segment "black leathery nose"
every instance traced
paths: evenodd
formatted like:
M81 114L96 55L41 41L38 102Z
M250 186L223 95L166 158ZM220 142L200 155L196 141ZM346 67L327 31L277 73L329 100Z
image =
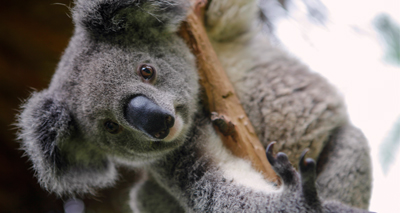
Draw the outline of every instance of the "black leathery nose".
M170 128L174 125L175 120L173 115L168 111L155 103L151 100L144 96L137 96L129 100L125 109L125 118L129 124L142 131L158 139L162 139L166 137L169 133Z

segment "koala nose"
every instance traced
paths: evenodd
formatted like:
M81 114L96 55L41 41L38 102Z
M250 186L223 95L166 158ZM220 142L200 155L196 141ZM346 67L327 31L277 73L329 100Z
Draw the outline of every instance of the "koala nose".
M142 131L143 131L158 139L162 139L166 137L169 133L170 129L174 124L175 120L174 116L169 112L159 106L149 99L143 96L136 96L130 100L125 108L125 118L128 122L128 123Z

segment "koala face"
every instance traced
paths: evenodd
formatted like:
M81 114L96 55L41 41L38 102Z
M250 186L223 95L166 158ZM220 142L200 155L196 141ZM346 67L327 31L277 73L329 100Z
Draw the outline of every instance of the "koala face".
M75 32L59 63L48 89L34 93L24 104L18 119L20 129L19 136L22 148L30 158L40 184L48 190L60 194L94 193L95 189L112 185L117 178L114 161L138 165L157 159L182 144L190 128L198 104L197 95L199 87L194 58L185 44L176 34L180 22L185 18L188 8L188 1L152 0L77 0L72 13L75 25Z
M192 116L196 109L197 81L193 59L182 53L184 45L175 34L167 38L150 44L138 42L130 46L119 47L114 45L100 42L94 42L87 48L85 60L80 60L80 64L75 64L73 71L75 84L64 92L69 94L70 106L83 137L92 142L105 151L110 151L117 156L137 161L152 159L180 145L191 122Z
M167 1L122 1L105 0L94 3L90 1L78 1L73 13L76 26L75 32L54 76L49 88L43 96L55 98L69 113L69 125L73 125L72 131L65 134L54 133L58 135L67 135L73 142L75 137L83 142L55 143L63 150L78 151L81 143L89 144L88 146L129 162L144 162L152 160L181 145L191 124L192 117L196 111L198 86L194 58L182 40L176 33L177 25L185 15L185 3L178 7ZM160 10L165 11L159 16L152 15ZM50 117L40 120L54 119Z

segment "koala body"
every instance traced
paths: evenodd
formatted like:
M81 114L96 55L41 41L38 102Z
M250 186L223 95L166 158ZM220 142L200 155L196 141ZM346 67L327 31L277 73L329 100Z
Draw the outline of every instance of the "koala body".
M24 105L19 121L22 146L31 160L41 185L51 192L70 195L92 193L98 188L111 186L117 178L116 165L123 165L144 168L148 177L134 187L131 193L131 209L140 212L175 212L179 211L196 212L232 212L247 211L270 212L363 212L337 202L324 200L332 199L363 208L367 208L370 194L370 168L368 150L365 140L360 132L348 124L341 99L325 81L282 51L273 48L257 30L257 1L235 1L213 0L207 13L207 23L209 34L214 46L234 85L240 98L264 145L276 139L278 149L288 153L292 161L300 160L300 175L294 170L285 154L281 153L274 157L270 146L268 158L276 172L282 177L283 185L279 188L263 179L261 174L254 170L248 161L235 157L224 147L201 108L198 79L194 57L175 31L191 6L184 0L150 0L142 1L92 0L88 1L78 0L73 11L75 31L48 89L34 93ZM301 152L306 147L310 148L312 156L318 161L317 166L312 159L305 160ZM318 196L314 181L319 185L322 201ZM318 165L318 178L313 172ZM228 22L235 16L239 17L236 21Z
M349 123L345 105L337 90L318 74L311 71L297 59L291 56L285 51L273 46L261 30L259 18L259 8L256 0L239 0L229 1L212 1L207 12L206 23L211 40L220 60L236 90L238 96L261 141L265 147L272 141L276 141L278 150L287 153L292 164L296 165L304 148L310 148L309 156L318 161L318 175L317 184L320 188L320 193L324 198L339 200L348 204L364 208L368 208L371 193L372 173L368 144L362 132ZM266 3L261 0L260 4Z

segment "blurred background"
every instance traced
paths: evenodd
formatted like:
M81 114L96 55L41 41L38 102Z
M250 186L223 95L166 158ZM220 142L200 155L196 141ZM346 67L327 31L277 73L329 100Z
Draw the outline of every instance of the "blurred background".
M264 27L265 33L270 34L275 44L287 50L310 66L312 70L322 74L341 91L346 101L352 122L364 131L370 143L374 169L374 187L370 210L378 212L392 212L397 208L400 201L400 160L399 156L400 135L400 0L365 1L357 0L262 0L263 17L267 23ZM73 30L70 15L71 0L1 0L0 5L0 212L63 212L64 199L58 199L41 189L38 184L27 158L23 156L16 141L15 117L23 100L27 99L32 91L47 87L60 57L68 42ZM132 172L123 171L124 175L117 188L101 191L97 197L84 199L87 212L112 212L123 211L127 206L123 204L130 184L129 177L133 176Z
M23 152L19 150L19 145L16 141L16 130L14 125L20 104L35 90L41 90L47 87L62 53L66 47L73 32L73 27L70 16L70 7L73 1L67 0L1 0L0 5L0 212L55 212L64 212L64 199L59 199L40 188L27 157L23 157ZM122 212L127 209L126 201L130 183L133 179L133 172L122 171L125 175L119 183L117 188L100 191L97 197L85 197L86 212ZM80 202L69 202L69 208L79 209ZM77 213L80 211L72 211Z
M287 50L310 66L312 70L324 76L341 91L344 97L352 123L363 131L369 141L373 166L373 191L369 210L376 212L398 212L398 205L400 201L400 89L400 0L292 0L284 1L278 0L284 4L279 4L274 0L265 0L269 3L264 11L271 24L272 33L276 38L276 43ZM279 5L283 5L285 9L280 9Z
M37 183L26 157L21 157L23 153L18 150L19 146L16 140L16 131L13 125L15 121L15 116L22 101L27 98L34 88L39 90L44 88L48 84L61 53L66 46L72 31L72 24L67 15L68 8L54 5L54 1L48 0L33 1L11 0L0 1L0 160L0 212L44 212L52 210L62 210L62 202L41 189ZM64 3L70 4L65 0Z

